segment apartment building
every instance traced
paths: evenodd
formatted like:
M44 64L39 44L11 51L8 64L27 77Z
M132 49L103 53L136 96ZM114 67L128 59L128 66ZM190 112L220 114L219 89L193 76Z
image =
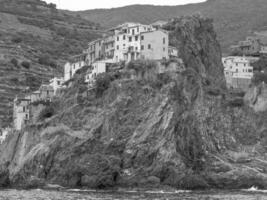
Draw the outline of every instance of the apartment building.
M254 74L253 69L252 63L257 61L260 58L252 57L247 57L229 56L231 57L226 57L222 59L222 60L224 67L224 72L226 80L227 86L229 88L247 90L251 83L251 79L252 79Z

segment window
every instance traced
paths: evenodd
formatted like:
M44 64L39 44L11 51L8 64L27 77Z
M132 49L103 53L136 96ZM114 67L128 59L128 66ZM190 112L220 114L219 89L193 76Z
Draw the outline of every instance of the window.
M24 108L23 106L23 112L27 111L26 110L25 106Z
M138 50L138 47L135 47L136 50Z
M163 50L165 53L166 50L164 46Z
M129 37L129 42L132 42L132 37Z
M119 50L119 45L117 45L117 50Z
M57 85L60 85L60 81L57 81Z
M148 49L151 49L151 44L148 44Z
M144 45L141 45L141 50L144 50Z
M138 36L135 36L135 41L138 41Z
M117 38L117 41L119 41L119 35Z
M133 29L132 31L132 35L135 35L135 30Z
M144 40L144 35L142 35L141 38L141 40Z
M163 38L163 44L167 43L166 42L166 38Z
M124 36L123 34L123 40L127 39L126 38L125 34Z
M137 32L139 32L139 27L137 27Z

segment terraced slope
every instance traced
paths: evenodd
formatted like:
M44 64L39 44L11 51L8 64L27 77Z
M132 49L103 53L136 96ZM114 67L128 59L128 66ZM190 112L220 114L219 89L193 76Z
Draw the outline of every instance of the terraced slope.
M46 4L45 2L37 0L0 0L0 91L0 127L10 124L12 115L11 102L16 95L24 92L28 86L32 90L38 88L41 83L47 81L54 76L61 75L62 69L62 65L69 56L81 52L89 41L99 36L99 25L76 16L67 15L56 9L53 4Z

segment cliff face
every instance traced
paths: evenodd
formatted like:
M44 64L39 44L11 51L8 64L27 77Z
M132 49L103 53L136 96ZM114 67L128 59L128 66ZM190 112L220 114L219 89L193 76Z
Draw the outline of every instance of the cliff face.
M200 17L183 17L170 22L168 29L172 30L173 42L180 50L187 70L175 76L166 74L155 79L134 80L122 78L118 78L110 83L104 93L96 96L93 91L86 97L83 82L83 75L78 74L72 87L66 91L60 99L56 115L19 133L10 136L6 142L0 146L0 162L3 174L8 171L9 176L0 176L5 184L9 183L14 186L34 186L46 183L54 183L72 187L79 186L98 188L121 186L155 187L165 185L181 188L187 188L191 189L212 187L217 188L242 188L254 186L267 188L266 163L266 122L264 114L256 114L233 97L228 95L225 89L219 46L212 28L211 21Z

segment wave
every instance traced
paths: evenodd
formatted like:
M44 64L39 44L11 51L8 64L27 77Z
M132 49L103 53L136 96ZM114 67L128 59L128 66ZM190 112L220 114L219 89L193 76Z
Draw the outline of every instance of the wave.
M267 190L261 190L257 188L259 187L254 186L248 189L243 189L242 191L246 192L250 192L263 193L267 193Z
M132 190L121 190L123 189L115 190L97 190L81 189L69 189L66 191L73 192L95 192L106 193L113 192L130 193L137 193L154 194L174 194L189 193L193 191L187 190L179 190L171 191L155 190L148 191Z

